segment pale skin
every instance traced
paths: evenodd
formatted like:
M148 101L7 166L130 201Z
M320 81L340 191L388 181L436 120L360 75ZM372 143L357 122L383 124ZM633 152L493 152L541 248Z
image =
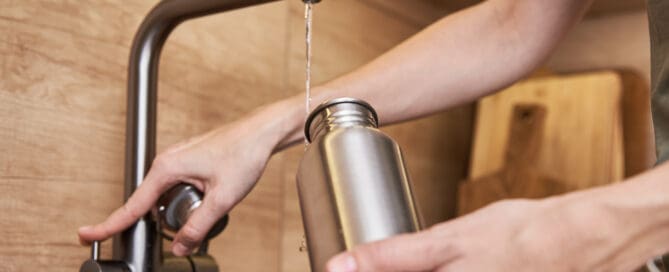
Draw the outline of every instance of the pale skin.
M511 200L498 202L466 216L434 226L426 230L356 247L331 259L327 266L329 271L631 271L653 256L669 251L669 164L663 164L645 173L618 184L540 200ZM375 106L384 125L421 117L458 105L472 101L501 89L524 77L542 63L569 29L581 18L591 1L577 0L490 0L442 19L368 64L314 89L314 102L345 96L360 98ZM206 193L203 204L176 235L171 251L177 255L186 255L196 248L214 222L241 201L255 185L271 155L301 141L304 117L303 96L297 96L258 109L244 118L173 146L157 156L143 183L124 206L113 212L103 223L78 229L82 243L106 239L128 227L150 210L161 193L180 181L193 184Z

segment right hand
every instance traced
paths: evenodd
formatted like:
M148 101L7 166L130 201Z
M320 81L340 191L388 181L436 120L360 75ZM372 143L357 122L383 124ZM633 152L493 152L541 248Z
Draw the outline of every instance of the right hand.
M106 239L130 226L152 209L158 198L168 189L181 182L192 184L204 193L203 203L190 217L188 221L177 233L172 244L172 252L178 256L188 255L202 241L210 228L225 214L245 197L255 185L275 147L287 134L270 127L266 121L261 118L248 119L231 123L210 132L175 145L158 155L142 183L123 206L114 211L105 221L96 225L81 227L78 232L81 244L87 244L93 241Z

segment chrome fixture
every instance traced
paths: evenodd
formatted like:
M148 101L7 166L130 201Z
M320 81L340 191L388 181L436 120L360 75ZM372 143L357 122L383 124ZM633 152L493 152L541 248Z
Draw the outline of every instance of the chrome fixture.
M327 261L338 253L349 250L358 245L384 239L395 235L417 231L421 228L414 202L409 179L399 145L389 136L378 130L378 117L372 106L362 100L350 98L337 98L323 103L313 110L306 120L305 129L305 137L310 143L305 151L297 172L297 187L310 262L312 272L324 272Z

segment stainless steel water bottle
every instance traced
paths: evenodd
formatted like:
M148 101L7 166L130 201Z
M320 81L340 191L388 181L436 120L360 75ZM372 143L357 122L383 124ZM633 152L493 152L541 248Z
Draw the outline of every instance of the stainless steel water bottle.
M326 262L336 254L350 249L359 244L380 240L397 234L418 231L420 227L407 174L399 147L395 141L377 129L378 119L375 111L369 104L361 100L349 98L340 98L325 102L316 108L309 116L305 125L305 136L309 143L299 167L297 177L297 184L312 272L324 271Z

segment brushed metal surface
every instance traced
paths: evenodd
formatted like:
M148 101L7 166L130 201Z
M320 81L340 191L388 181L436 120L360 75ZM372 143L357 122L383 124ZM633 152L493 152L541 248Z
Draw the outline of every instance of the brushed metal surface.
M413 200L411 188L399 146L389 137L376 128L376 117L372 108L368 104L354 101L341 102L340 100L327 102L310 115L308 135L313 135L313 140L306 150L298 170L297 179L298 190L312 271L324 271L327 260L338 253L352 248L356 245L379 240L402 233L418 231L420 226Z

